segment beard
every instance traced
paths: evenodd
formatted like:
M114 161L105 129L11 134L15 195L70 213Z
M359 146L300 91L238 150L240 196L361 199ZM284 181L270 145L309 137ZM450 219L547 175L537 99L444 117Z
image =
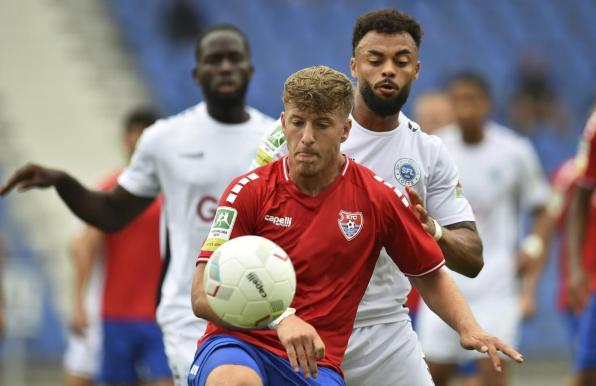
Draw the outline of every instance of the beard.
M401 88L398 94L391 98L387 99L382 99L375 94L370 83L364 82L360 85L359 90L365 102L369 109L380 116L384 117L394 115L399 113L406 102L409 96L411 85L411 83Z

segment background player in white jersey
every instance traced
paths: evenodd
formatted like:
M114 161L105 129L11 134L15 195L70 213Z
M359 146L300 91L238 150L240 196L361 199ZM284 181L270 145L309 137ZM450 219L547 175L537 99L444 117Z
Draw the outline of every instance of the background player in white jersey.
M519 231L520 213L531 213L536 217L535 227L545 222L539 219L546 214L544 207L549 197L549 190L535 152L529 142L512 131L488 120L491 104L488 83L475 73L463 73L454 77L449 86L449 93L453 104L456 122L442 131L442 138L457 166L468 198L476 215L478 227L484 246L485 265L478 277L472 280L455 273L453 275L483 328L514 344L517 340L517 330L521 317L521 293L533 295L539 271L529 269L518 271L518 257L526 259L528 254L538 258L543 240L539 239L540 230L535 228L535 232L530 239L536 245L524 248L525 252L515 253ZM506 372L496 373L485 359L460 349L458 337L452 333L451 329L426 307L422 306L418 314L418 331L434 380L438 386L447 385L455 364L471 358L478 359L479 369L484 385L506 385Z
M174 116L157 122L143 133L130 165L119 178L119 185L109 193L90 191L63 171L28 165L15 172L0 189L0 194L5 194L15 186L22 189L54 186L62 199L77 216L98 228L107 231L120 229L145 209L161 191L165 198L166 246L166 258L157 317L163 332L166 351L177 384L184 384L196 347L196 341L204 332L205 322L192 315L190 296L194 259L211 225L219 196L232 178L243 172L255 152L266 127L272 123L272 119L245 104L246 91L253 72L248 41L242 32L230 25L218 25L206 31L199 39L196 46L196 65L193 71L193 77L203 90L205 101Z
M473 213L461 190L456 169L440 139L423 133L417 124L400 112L409 94L410 88L419 73L418 51L422 34L420 25L410 16L392 8L363 14L356 22L352 38L353 56L350 63L352 74L357 80L355 102L351 116L353 123L349 138L341 145L341 151L372 170L385 180L396 185L404 193L407 189L421 205L415 205L424 228L437 239L446 259L447 267L471 277L476 276L482 267L482 245L475 228ZM343 364L347 385L417 385L421 386L431 384L418 340L412 328L405 302L412 286L386 254L382 252L367 290L360 304L353 331ZM281 127L277 123L257 154L252 166L258 166L280 157L287 152Z

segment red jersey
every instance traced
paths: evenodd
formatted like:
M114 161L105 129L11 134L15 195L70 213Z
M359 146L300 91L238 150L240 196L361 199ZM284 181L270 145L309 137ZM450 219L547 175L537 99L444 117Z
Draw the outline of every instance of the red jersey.
M596 188L596 112L594 112L588 120L584 133L584 140L587 145L585 152L587 155L587 161L585 171L578 180L578 184L592 188ZM585 241L583 247L583 262L586 269L590 275L590 288L592 292L596 292L596 222L592 219L587 223ZM592 204L594 204L595 195L593 193L592 200Z
M151 205L128 225L120 231L112 233L105 233L105 274L102 307L102 318L112 320L155 320L156 299L162 264L159 245L159 227L160 211L162 199L160 195ZM101 186L101 190L108 191L115 188L119 172L105 180Z
M332 367L341 373L340 365L351 333L358 305L368 284L381 249L385 249L405 275L421 276L440 268L444 263L442 252L432 237L425 232L402 193L378 177L370 170L347 159L342 173L318 196L312 197L301 193L290 179L286 157L234 180L222 195L218 210L233 215L228 229L218 229L216 220L199 256L198 263L206 262L216 248L228 239L244 235L259 235L274 241L288 253L295 267L297 282L296 294L292 304L298 316L313 326L326 345L325 358L318 364ZM203 340L213 335L228 334L265 349L279 356L288 357L274 330L231 330L209 323Z
M551 185L553 189L553 194L559 195L564 203L564 207L559 218L557 226L557 232L560 240L558 253L559 275L558 304L561 309L568 309L568 284L567 280L568 274L568 256L567 241L565 232L567 215L571 196L573 192L575 184L579 175L579 171L575 159L572 158L567 160L554 171L551 177Z

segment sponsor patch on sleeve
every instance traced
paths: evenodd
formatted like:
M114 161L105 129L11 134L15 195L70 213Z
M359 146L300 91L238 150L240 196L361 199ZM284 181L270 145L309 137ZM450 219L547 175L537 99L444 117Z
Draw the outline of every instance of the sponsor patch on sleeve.
M203 251L215 251L220 246L230 239L235 221L237 217L237 209L230 207L219 207L216 212L214 221L207 238L202 248Z

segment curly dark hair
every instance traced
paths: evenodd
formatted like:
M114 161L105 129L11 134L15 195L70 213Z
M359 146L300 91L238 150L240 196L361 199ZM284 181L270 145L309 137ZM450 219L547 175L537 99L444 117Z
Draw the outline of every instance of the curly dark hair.
M353 29L352 44L352 55L355 55L355 49L362 38L370 31L376 31L382 33L398 33L405 32L411 35L419 49L423 33L421 26L412 16L394 9L380 9L362 15L357 19Z

